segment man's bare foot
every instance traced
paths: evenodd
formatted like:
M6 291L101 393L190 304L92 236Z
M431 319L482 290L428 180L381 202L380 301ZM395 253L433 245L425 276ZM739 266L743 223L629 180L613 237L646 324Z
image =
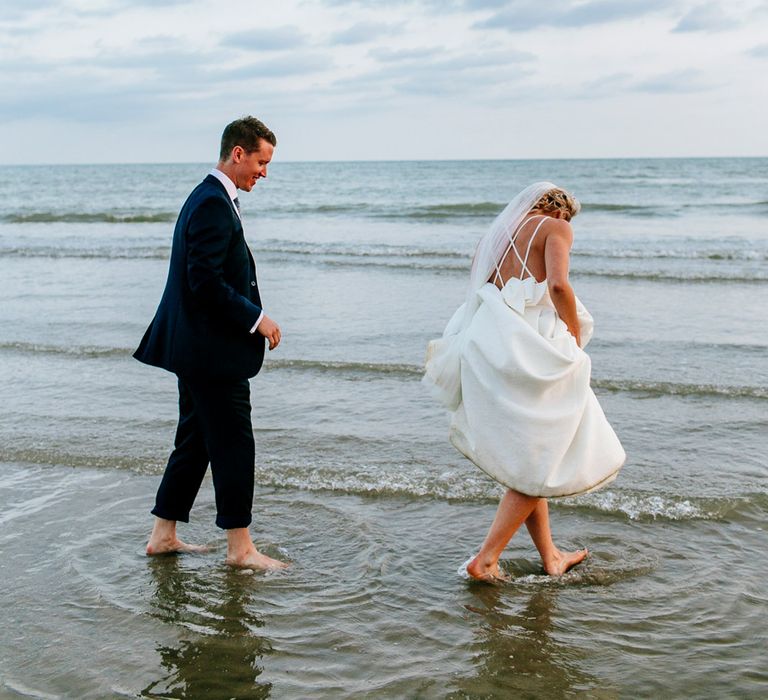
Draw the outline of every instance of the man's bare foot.
M546 573L551 576L558 576L564 574L573 567L583 561L588 555L588 550L584 549L573 552L560 552L559 549L553 558L544 562L544 568Z
M287 568L288 564L271 558L259 552L251 538L248 528L242 528L227 529L227 554L225 562L231 566L246 569L269 570L277 570Z
M185 543L177 538L169 540L158 540L156 541L151 538L146 547L146 551L147 555L157 555L175 553L201 553L209 551L205 545L197 545Z
M146 551L147 555L157 555L175 553L199 553L208 551L208 547L201 545L196 545L188 544L180 540L176 534L176 521L167 520L162 518L156 517L152 532L146 547Z
M467 573L472 579L492 584L507 583L512 579L502 573L498 566L498 562L491 564L482 561L478 555L468 563L466 569Z
M228 553L224 563L237 568L246 569L269 570L279 570L287 568L288 564L272 558L260 553L254 547L249 551L235 555Z

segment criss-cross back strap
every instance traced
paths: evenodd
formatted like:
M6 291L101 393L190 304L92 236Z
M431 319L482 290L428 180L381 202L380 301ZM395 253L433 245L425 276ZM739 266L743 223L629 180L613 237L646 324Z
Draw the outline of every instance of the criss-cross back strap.
M527 267L527 263L533 242L540 228L548 217L544 216L540 222L538 223L529 240L526 250L525 258L521 260L520 256L515 247L515 252L522 265L520 279L523 279L523 275L526 271L529 276L533 277L533 275Z
M515 231L510 237L510 242L501 258L496 264L496 271L494 277L494 283L497 278L503 287L504 281L501 275L501 267L506 259L510 251L513 251L520 262L522 266L520 280L526 271L531 276L533 276L528 269L526 264L530 251L532 242L538 231L541 226L548 217L545 215L540 215L531 217L522 221ZM515 245L515 242L520 232L527 223L537 218L541 218L532 235L527 248L525 258L521 257Z

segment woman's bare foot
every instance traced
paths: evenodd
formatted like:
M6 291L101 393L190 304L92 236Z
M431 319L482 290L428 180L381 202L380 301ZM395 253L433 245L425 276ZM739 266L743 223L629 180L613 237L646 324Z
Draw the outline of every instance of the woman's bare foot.
M176 534L176 521L167 520L162 518L156 517L152 532L146 547L146 551L147 555L157 555L175 553L197 553L209 551L207 547L202 545L194 545L185 543L178 538Z
M557 549L555 555L550 559L544 562L544 568L546 573L551 576L558 576L564 574L573 567L583 561L588 555L588 550L584 549L573 552L561 552Z
M472 579L492 584L505 583L510 581L509 577L502 573L498 566L498 562L493 563L483 562L478 555L468 563L466 569L467 573Z

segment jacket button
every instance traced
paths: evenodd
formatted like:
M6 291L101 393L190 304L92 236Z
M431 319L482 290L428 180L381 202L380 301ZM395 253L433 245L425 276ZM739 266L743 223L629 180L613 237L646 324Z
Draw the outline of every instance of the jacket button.
M256 286L256 282L255 281L251 281L251 283L250 283L252 287L255 287Z

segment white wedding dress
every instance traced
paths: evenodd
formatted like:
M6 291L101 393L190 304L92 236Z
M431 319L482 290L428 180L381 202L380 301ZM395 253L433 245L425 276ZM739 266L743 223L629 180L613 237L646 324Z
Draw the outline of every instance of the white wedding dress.
M514 244L520 226L510 240L510 248L523 264L520 278L511 278L500 288L489 281L476 290L472 306L476 307L470 319L465 319L465 303L455 312L442 338L431 342L428 348L425 382L437 384L439 371L432 366L434 357L444 352L446 343L457 356L460 387L452 404L450 439L453 445L486 473L505 486L531 496L552 497L576 495L597 489L614 479L625 460L625 453L590 387L591 362L558 315L550 297L546 280L537 282L526 266L532 242L545 216L530 239L524 259ZM583 346L591 339L593 327L592 315L576 300ZM496 267L498 277L503 260Z

